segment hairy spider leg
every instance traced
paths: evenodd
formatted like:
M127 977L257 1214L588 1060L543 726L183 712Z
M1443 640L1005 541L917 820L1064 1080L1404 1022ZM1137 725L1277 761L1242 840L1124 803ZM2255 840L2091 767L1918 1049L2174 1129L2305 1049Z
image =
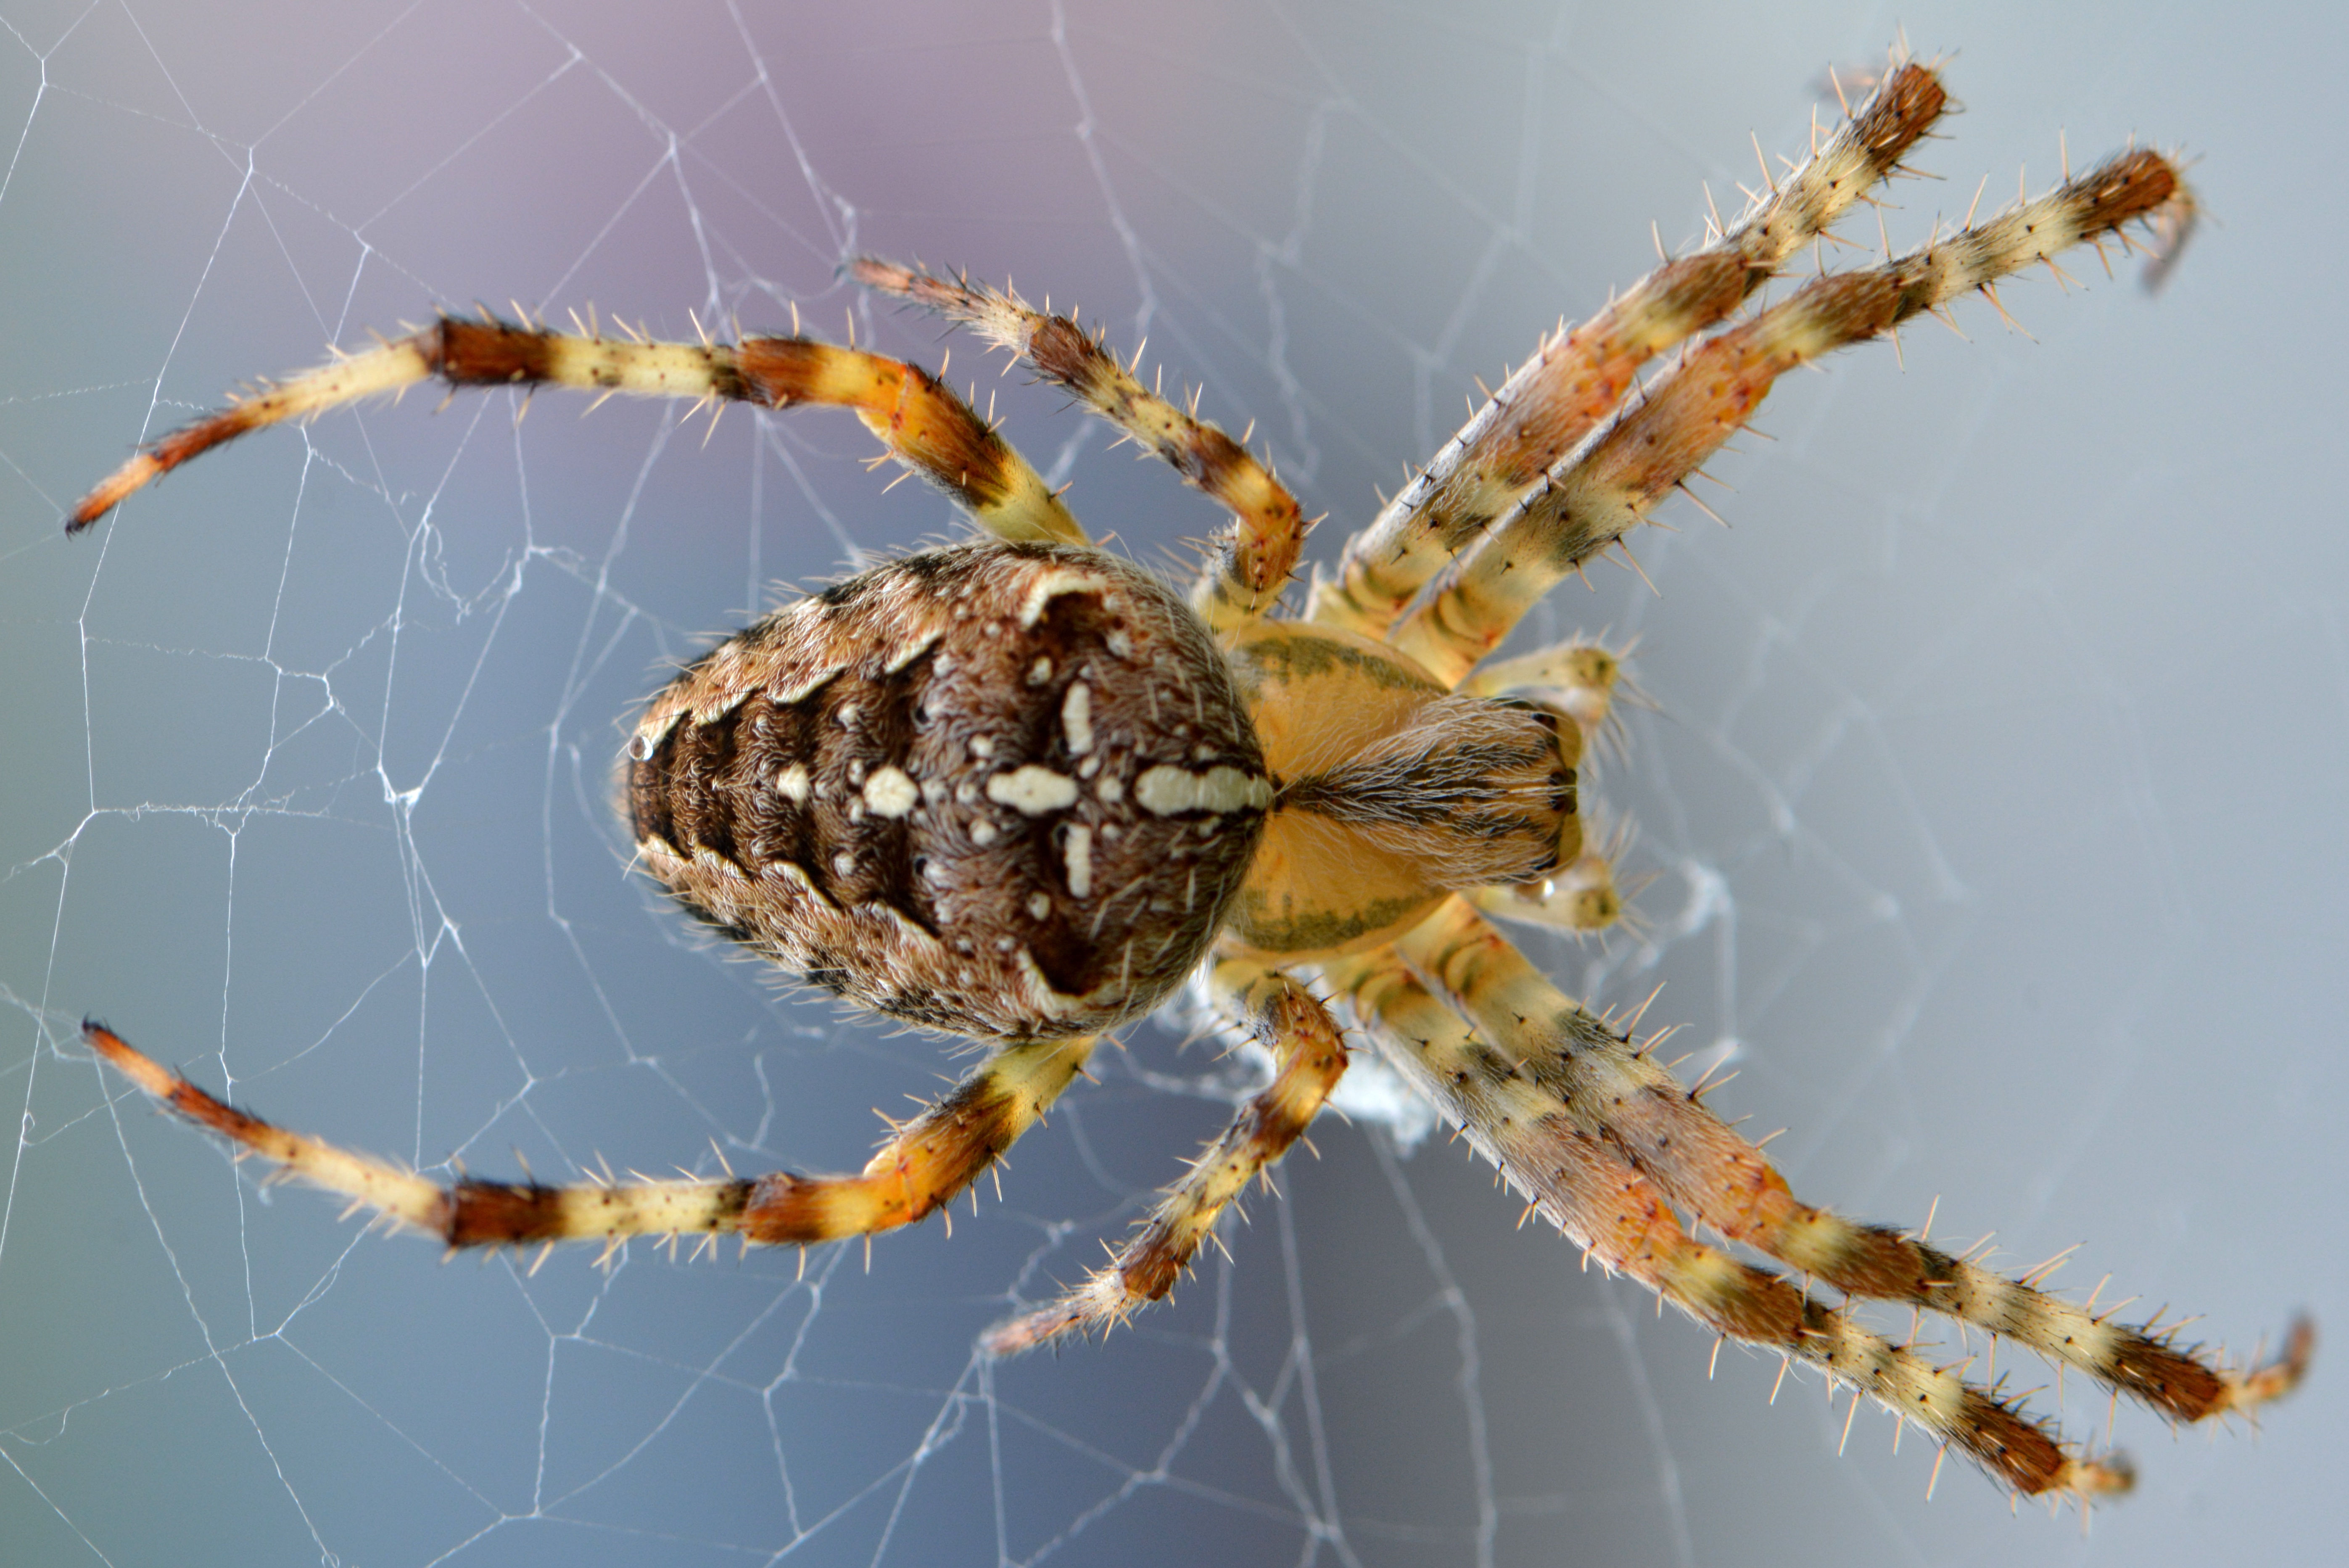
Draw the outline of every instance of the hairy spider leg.
M1932 67L1898 60L1879 87L1806 163L1775 182L1724 234L1699 251L1668 261L1586 322L1548 337L1346 549L1334 575L1319 577L1310 600L1309 619L1381 637L1437 573L1485 532L1547 470L1618 406L1640 368L1657 355L1725 318L1803 247L1821 237L1849 208L1895 171L1900 161L1945 110L1948 97Z
M1903 323L1974 289L1989 293L1999 280L2079 244L2095 243L2141 219L2158 225L2193 199L2169 160L2147 150L2126 152L2040 197L1879 265L1820 276L1775 306L1702 341L1554 467L1433 583L1428 596L1394 625L1389 639L1444 680L1456 682L1506 638L1523 616L1563 578L1620 538L1740 430L1784 372L1849 345L1892 332Z
M1623 682L1626 650L1609 648L1593 639L1578 637L1517 657L1482 664L1455 689L1464 696L1497 697L1528 692L1572 716L1589 740L1597 741L1607 732L1615 715L1616 688Z
M1868 1395L2023 1493L2090 1497L2127 1490L2134 1477L2123 1459L2084 1457L2014 1400L1971 1383L1868 1331L1782 1277L1692 1240L1678 1221L1666 1195L1619 1146L1573 1116L1544 1075L1491 1044L1417 979L1396 949L1383 949L1325 964L1324 974L1385 1060L1423 1093L1540 1213L1603 1268L1630 1275L1719 1334L1816 1366L1836 1382Z
M1447 997L1492 1044L1512 1077L1548 1096L1558 1115L1618 1151L1667 1198L1699 1221L1850 1296L1902 1303L2006 1335L2178 1419L2189 1421L2255 1407L2297 1383L2313 1345L2313 1331L2296 1324L2280 1362L2239 1372L2220 1366L2159 1334L2091 1311L1941 1251L1906 1232L1856 1222L1800 1202L1767 1159L1643 1049L1558 991L1508 940L1456 898L1392 944L1399 959L1420 982Z
M1275 606L1296 566L1308 527L1295 497L1237 441L1141 385L1131 370L1071 318L1037 312L1010 291L937 277L917 269L870 257L851 262L849 275L870 288L895 295L972 327L994 345L1006 348L1175 469L1186 482L1231 508L1234 521L1214 543L1191 595L1192 607L1217 632L1246 624Z
M85 1042L150 1096L183 1118L280 1166L287 1175L347 1198L396 1223L438 1235L451 1248L515 1246L599 1238L613 1246L628 1237L739 1234L748 1242L808 1245L912 1224L957 1197L1040 1117L1085 1065L1098 1037L1036 1042L1003 1048L894 1134L859 1175L808 1177L786 1172L723 1180L637 1180L556 1186L463 1179L444 1187L410 1169L274 1126L219 1100L92 1022L83 1025Z
M1205 978L1215 1006L1227 1021L1256 1037L1273 1053L1278 1068L1274 1081L1242 1107L1228 1128L1205 1149L1185 1176L1165 1189L1156 1207L1106 1266L1050 1304L995 1326L983 1340L988 1348L1000 1355L1030 1349L1070 1333L1106 1332L1125 1321L1137 1308L1167 1296L1226 1210L1237 1201L1252 1179L1265 1178L1313 1119L1346 1069L1346 1050L1339 1028L1325 1006L1298 981L1252 961L1228 959L1212 962Z
M68 535L85 529L131 493L201 453L252 431L289 421L306 421L347 404L436 379L453 388L553 386L643 396L744 402L777 409L803 404L850 408L899 462L948 494L985 529L1005 540L1087 543L1082 528L1024 458L941 382L916 366L802 337L755 337L735 343L682 343L570 334L494 319L444 317L430 327L234 399L224 408L143 447L78 504L67 521Z

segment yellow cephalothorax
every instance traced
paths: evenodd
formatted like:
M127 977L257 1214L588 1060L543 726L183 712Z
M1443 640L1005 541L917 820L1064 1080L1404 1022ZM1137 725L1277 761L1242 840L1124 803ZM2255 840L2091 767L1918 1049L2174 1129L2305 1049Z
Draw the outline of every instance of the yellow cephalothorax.
M1230 949L1272 962L1309 961L1362 950L1407 929L1450 892L1485 888L1538 887L1581 858L1584 835L1577 805L1576 771L1583 736L1576 720L1534 702L1454 693L1408 657L1357 633L1303 623L1260 621L1226 639L1231 669L1278 786L1274 814L1227 920Z

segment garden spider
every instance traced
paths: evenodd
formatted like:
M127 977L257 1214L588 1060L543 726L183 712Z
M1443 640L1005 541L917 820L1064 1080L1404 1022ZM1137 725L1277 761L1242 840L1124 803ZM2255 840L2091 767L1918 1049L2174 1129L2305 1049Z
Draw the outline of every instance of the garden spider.
M1817 1366L1972 1459L2017 1492L2086 1499L2129 1486L2127 1461L2075 1449L2014 1400L1868 1332L1845 1308L1859 1297L1908 1305L2013 1338L2178 1420L2253 1410L2301 1379L2314 1335L2297 1324L2278 1359L2241 1370L2038 1289L2049 1268L2011 1280L1906 1233L1815 1210L1620 1023L1558 992L1487 917L1591 932L1620 918L1611 869L1577 796L1577 765L1608 714L1619 661L1590 643L1487 662L1529 607L1640 522L1746 421L1778 375L2081 244L2099 245L2139 221L2179 235L2193 204L2170 160L2132 150L2032 201L1879 265L1826 274L1730 326L1744 303L1891 173L1946 107L1934 70L1898 60L1865 104L1735 221L1537 352L1316 580L1302 617L1276 617L1309 527L1291 494L1243 446L1146 389L1095 338L1009 294L864 259L854 278L971 327L1165 460L1235 514L1185 602L1147 573L1094 546L1056 493L967 403L916 366L795 335L687 344L456 317L255 393L145 448L78 505L68 529L83 529L148 482L233 436L427 379L852 409L901 464L952 495L991 539L915 552L787 606L703 655L647 704L619 763L619 797L642 865L714 929L863 1008L984 1044L984 1064L893 1136L860 1175L544 1185L428 1178L264 1123L214 1098L91 1023L85 1038L146 1091L245 1150L454 1248L683 1234L803 1246L916 1222L962 1192L1055 1102L1109 1032L1158 1007L1193 977L1227 1027L1268 1049L1278 1071L1102 1269L1057 1300L989 1331L997 1353L1113 1324L1170 1291L1225 1210L1300 1137L1347 1067L1340 1015L1590 1259L1632 1276L1716 1332ZM1647 362L1678 347L1679 358L1640 386Z

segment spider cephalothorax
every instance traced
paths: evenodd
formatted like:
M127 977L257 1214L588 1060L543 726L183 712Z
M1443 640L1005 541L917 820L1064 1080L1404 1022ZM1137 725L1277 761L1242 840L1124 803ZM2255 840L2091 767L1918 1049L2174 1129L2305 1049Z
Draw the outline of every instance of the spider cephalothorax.
M2010 1338L2182 1421L2255 1409L2299 1381L2313 1341L2303 1322L2274 1362L2241 1368L2041 1289L2052 1263L2015 1280L1898 1228L1856 1223L1800 1201L1772 1163L1618 1024L1562 995L1485 917L1590 932L1620 917L1608 851L1588 830L1575 770L1609 714L1618 656L1588 642L1489 658L1548 588L1610 549L1745 421L1779 374L2142 222L2175 242L2194 207L2169 159L2133 150L2008 211L1876 265L1827 273L1736 321L1742 305L1898 167L1947 103L1934 70L1898 59L1871 98L1742 216L1540 348L1318 578L1301 618L1278 613L1305 533L1298 503L1239 443L1154 394L1075 324L999 292L872 260L851 265L857 280L975 327L1232 509L1185 605L1144 572L1098 548L1037 472L933 376L897 360L794 335L682 345L456 317L267 389L142 451L82 502L68 526L84 527L158 474L239 433L432 378L454 387L554 385L854 410L896 460L950 494L993 541L917 553L788 606L698 659L648 704L621 763L622 809L642 864L718 929L863 1007L988 1044L988 1059L851 1175L546 1185L429 1178L275 1127L225 1105L91 1023L90 1044L177 1111L300 1176L460 1247L685 1234L807 1244L912 1222L961 1192L1077 1078L1102 1035L1192 977L1228 1029L1261 1042L1278 1070L1101 1272L987 1336L1001 1351L1113 1323L1171 1290L1222 1212L1302 1134L1348 1066L1340 1015L1588 1257L1645 1283L1718 1334L1774 1350L1881 1402L2020 1491L2085 1498L2129 1485L2126 1463L2075 1449L2010 1397L1866 1327L1851 1304L1878 1300Z

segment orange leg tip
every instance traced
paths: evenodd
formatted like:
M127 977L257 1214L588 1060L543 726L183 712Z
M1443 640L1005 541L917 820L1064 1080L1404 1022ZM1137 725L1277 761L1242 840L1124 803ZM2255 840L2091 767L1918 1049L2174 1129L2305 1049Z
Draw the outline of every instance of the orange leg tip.
M2283 1361L2292 1366L2296 1376L2304 1372L2313 1356L2318 1335L2313 1317L2305 1314L2296 1317L2289 1330Z
M2313 1318L2302 1314L2289 1327L2282 1348L2274 1359L2244 1374L2235 1387L2230 1408L2251 1409L2292 1392L2302 1381L2312 1363L2318 1335Z
M980 1345L990 1356L1001 1358L1023 1354L1056 1338L1075 1324L1075 1316L1057 1308L1048 1308L996 1324L981 1335Z
M2056 1485L2079 1499L2085 1505L2099 1498L2124 1496L2135 1488L2136 1471L2133 1461L2125 1453L2116 1450L2097 1459L2079 1459L2070 1461Z
M151 453L140 452L124 463L79 502L67 518L65 531L68 537L83 532L131 493L150 482L162 472L162 465Z
M82 1026L83 1041L151 1096L168 1100L176 1084L176 1075L135 1049L97 1019L86 1019Z
M911 290L916 275L912 270L902 264L891 263L877 257L859 256L847 263L844 269L849 276L861 285L902 296Z

